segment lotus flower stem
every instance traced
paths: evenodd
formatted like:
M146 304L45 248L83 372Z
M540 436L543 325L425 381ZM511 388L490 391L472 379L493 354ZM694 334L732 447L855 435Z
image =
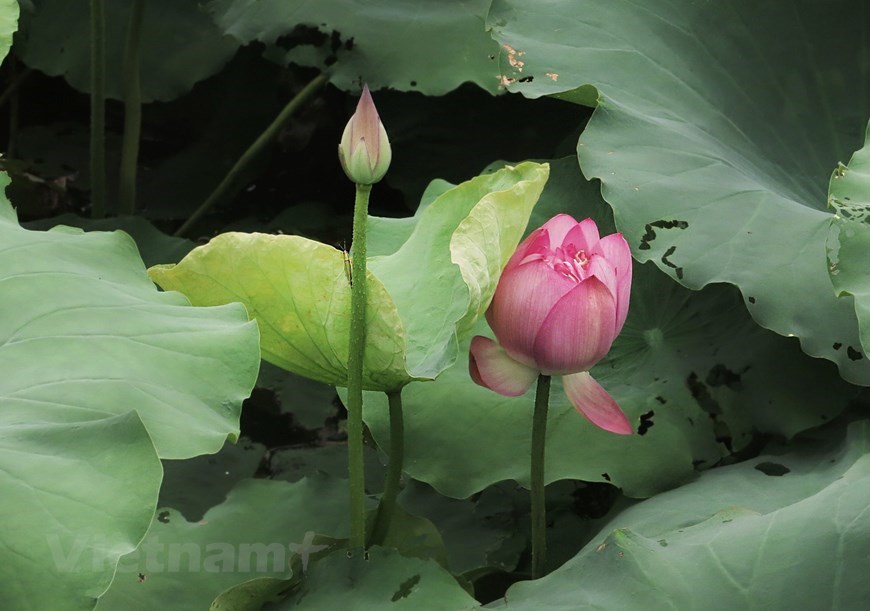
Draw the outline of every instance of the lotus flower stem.
M539 374L537 383L532 432L531 465L531 491L532 553L532 577L536 579L544 575L546 556L546 512L545 489L545 446L550 384L550 376Z
M347 404L348 418L347 423L350 496L350 549L363 548L365 544L365 493L363 447L362 392L364 355L366 339L366 255L366 229L368 205L372 185L356 184L356 191L351 252L351 310L347 384L348 392Z
M145 0L134 0L128 26L124 60L124 128L120 169L119 214L135 215L136 181L142 111L140 69L140 42Z
M90 141L91 205L93 218L104 218L106 213L105 156L105 12L105 0L90 0L91 58Z
M404 446L404 429L401 390L387 392L390 420L390 440L388 469L385 482L385 487L380 502L375 523L370 540L370 545L382 545L387 535L394 512L403 468Z
M174 234L176 236L184 236L198 220L216 204L221 201L234 191L242 186L240 179L243 172L277 137L284 125L297 110L322 86L328 81L328 74L322 73L309 82L284 108L274 120L247 150L240 157L211 194Z

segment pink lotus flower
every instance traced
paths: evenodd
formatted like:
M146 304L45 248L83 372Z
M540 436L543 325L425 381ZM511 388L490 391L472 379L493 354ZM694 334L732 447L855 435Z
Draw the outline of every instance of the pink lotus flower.
M590 219L578 222L569 215L561 214L551 219L522 242L505 267L486 317L499 342L477 335L471 342L469 368L472 379L478 384L505 396L523 395L540 374L563 376L563 386L572 404L595 425L613 433L632 434L632 426L613 398L593 378L587 371L605 356L624 324L628 311L632 269L631 250L622 235L617 233L600 238L595 222Z

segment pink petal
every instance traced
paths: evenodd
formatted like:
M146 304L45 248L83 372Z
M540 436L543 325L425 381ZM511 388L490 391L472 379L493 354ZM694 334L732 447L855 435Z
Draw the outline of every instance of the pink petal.
M618 298L618 280L613 267L607 259L601 255L593 254L586 268L586 277L593 276L599 279L608 288L615 300Z
M548 231L550 242L550 248L553 250L558 247L562 246L566 235L577 226L577 222L572 216L565 214L558 214L545 223L542 228Z
M612 397L607 392L587 371L563 376L563 386L569 399L576 409L595 425L609 432L624 435L632 434L633 430L629 420Z
M503 273L500 279L486 317L498 340L511 357L531 367L538 367L534 357L535 343L541 326L555 304L567 293L579 285L573 280L555 271L542 260L528 262Z
M548 375L561 375L588 370L607 353L615 337L616 303L608 288L599 280L593 276L576 285L555 304L541 325L534 346L535 361L542 372Z
M596 251L601 253L613 266L617 277L617 290L616 294L617 304L616 329L617 334L621 331L629 309L633 262L629 245L620 232L606 236L600 240Z
M490 338L476 335L471 341L469 359L469 370L472 380L476 383L502 395L511 397L523 395L538 377L539 372L520 363L510 358L502 347Z
M380 119L367 84L365 84L354 115L355 121L353 136L361 139L365 141L367 145L373 148L373 156L378 154L379 131Z
M506 272L521 264L526 256L533 253L543 254L549 250L549 237L546 231L542 228L538 228L519 244L517 248L510 258L503 271Z
M596 224L590 217L575 225L564 237L561 244L573 244L578 250L582 250L590 254L599 242L599 232Z

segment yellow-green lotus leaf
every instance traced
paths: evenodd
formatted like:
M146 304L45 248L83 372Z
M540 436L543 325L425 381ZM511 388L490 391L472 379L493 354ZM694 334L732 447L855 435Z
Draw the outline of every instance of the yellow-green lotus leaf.
M346 367L348 355L351 289L343 252L333 247L297 236L231 232L217 236L206 245L195 249L178 264L156 266L149 269L150 276L162 289L182 291L195 305L215 305L238 301L246 305L250 319L256 319L260 327L262 358L278 366L313 379L338 386L346 386ZM381 282L369 272L367 276L367 334L364 369L364 388L371 390L391 390L399 388L411 380L404 367L405 332L394 303Z

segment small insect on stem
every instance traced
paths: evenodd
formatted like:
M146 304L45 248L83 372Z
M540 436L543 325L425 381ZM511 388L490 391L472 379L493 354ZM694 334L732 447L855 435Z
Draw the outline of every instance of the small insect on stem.
M344 265L345 274L348 280L348 284L352 287L352 265L351 258L348 251L346 249L342 248L343 261Z

